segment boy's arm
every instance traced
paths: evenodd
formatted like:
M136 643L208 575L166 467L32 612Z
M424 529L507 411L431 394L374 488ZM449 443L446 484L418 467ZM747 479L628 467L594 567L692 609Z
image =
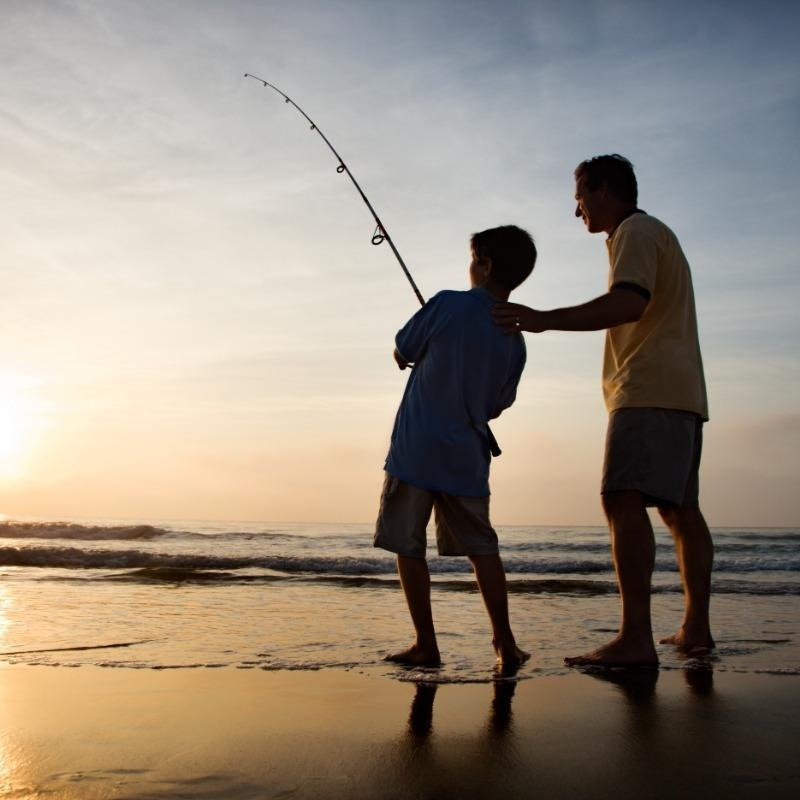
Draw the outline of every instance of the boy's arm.
M394 348L393 355L394 359L398 366L400 370L403 370L410 366L410 362L406 361L397 348Z
M516 398L516 392L526 361L526 352L524 341L520 335L521 352L514 369L508 380L501 391L496 408L489 419L496 419L502 412L513 404Z
M440 292L429 300L400 330L395 337L395 349L393 355L396 362L401 370L419 361L424 355L431 337L443 320L443 316L440 312L445 292Z

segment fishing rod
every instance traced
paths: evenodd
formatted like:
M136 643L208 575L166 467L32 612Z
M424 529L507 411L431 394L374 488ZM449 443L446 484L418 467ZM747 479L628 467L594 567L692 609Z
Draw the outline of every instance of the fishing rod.
M282 96L287 104L291 104L309 123L312 131L316 131L320 136L339 162L337 168L337 173L346 173L359 193L370 212L376 223L376 227L371 240L373 245L379 245L385 240L389 245L400 265L414 292L421 305L425 306L425 301L392 240L364 192L341 157L325 135L299 105L277 87L262 78L245 72L244 78L252 78L262 83L265 88L269 87Z

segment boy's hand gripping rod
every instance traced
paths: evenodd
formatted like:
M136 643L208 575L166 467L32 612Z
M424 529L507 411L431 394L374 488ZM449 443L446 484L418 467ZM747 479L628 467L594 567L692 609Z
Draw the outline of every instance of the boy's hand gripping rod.
M371 213L376 223L376 227L372 237L372 245L380 245L385 239L391 248L421 305L425 306L425 301L393 242L365 194L347 166L325 135L300 107L276 86L257 76L247 73L243 77L249 77L261 82L264 86L272 89L282 96L287 104L291 104L309 123L312 131L316 131L321 137L338 161L337 172L347 174Z

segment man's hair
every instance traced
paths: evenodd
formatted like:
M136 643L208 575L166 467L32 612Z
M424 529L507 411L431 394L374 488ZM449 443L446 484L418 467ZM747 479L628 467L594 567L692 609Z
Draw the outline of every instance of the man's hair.
M618 154L596 156L581 162L575 170L574 174L576 181L585 176L586 185L589 190L595 190L605 184L610 192L620 200L636 204L638 197L638 187L632 163L627 159Z
M470 242L473 253L479 260L490 259L492 264L491 277L497 284L510 291L516 288L531 274L536 262L537 252L533 239L528 232L514 225L505 225L472 234Z

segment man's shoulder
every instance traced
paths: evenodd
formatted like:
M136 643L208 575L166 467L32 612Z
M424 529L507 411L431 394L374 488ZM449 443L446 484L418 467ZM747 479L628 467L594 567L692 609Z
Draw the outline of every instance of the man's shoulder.
M632 235L634 236L641 235L656 239L671 238L676 238L674 232L662 221L658 218L647 213L634 213L619 224L618 231L622 238Z

